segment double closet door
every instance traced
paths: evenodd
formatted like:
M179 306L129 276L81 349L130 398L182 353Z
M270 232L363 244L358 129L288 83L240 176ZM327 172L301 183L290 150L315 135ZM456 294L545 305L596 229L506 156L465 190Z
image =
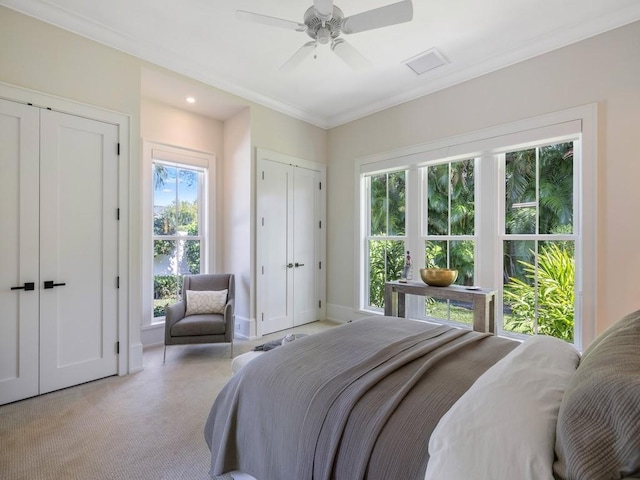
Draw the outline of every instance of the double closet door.
M3 229L0 237L0 400L2 404L45 393L117 373L118 255L118 126L0 99L0 219Z
M322 184L323 172L312 165L308 168L287 163L277 154L259 151L258 159L257 200L257 310L260 334L265 334L312 322L322 318L324 289L323 238L322 212L324 191Z

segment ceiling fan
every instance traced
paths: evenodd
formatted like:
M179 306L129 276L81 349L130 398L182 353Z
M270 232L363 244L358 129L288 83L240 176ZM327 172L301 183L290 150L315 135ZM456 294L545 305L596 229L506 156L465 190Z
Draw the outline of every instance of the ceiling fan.
M313 53L315 53L318 44L330 44L330 48L345 62L354 69L365 69L371 65L368 59L342 38L340 34L351 34L411 21L413 16L412 0L405 0L350 16L345 18L343 12L333 4L333 0L314 0L313 4L305 13L302 23L241 10L236 11L238 19L244 20L306 33L312 40L304 44L280 69L285 70L292 70L298 66Z

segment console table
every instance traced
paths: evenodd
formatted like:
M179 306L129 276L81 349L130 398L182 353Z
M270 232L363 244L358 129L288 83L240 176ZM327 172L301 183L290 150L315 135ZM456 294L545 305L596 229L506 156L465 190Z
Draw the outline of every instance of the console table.
M385 283L384 306L384 312L386 316L406 317L405 306L405 294L433 297L437 299L470 302L473 306L473 330L481 332L490 332L495 334L495 291L481 288L470 289L467 287L454 285L446 287L436 287L413 281L403 282L394 281Z

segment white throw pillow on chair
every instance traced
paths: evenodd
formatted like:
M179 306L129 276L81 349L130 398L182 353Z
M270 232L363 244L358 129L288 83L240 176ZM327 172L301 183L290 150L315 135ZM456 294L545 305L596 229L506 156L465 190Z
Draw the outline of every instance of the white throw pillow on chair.
M186 311L185 316L200 314L223 314L227 300L228 289L218 291L204 291L186 290Z

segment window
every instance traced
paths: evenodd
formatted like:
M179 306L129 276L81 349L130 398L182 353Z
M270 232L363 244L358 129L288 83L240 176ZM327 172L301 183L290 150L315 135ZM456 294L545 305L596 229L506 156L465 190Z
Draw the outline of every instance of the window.
M398 279L403 268L405 255L406 215L406 170L397 172L377 174L367 178L368 229L368 234L366 240L367 269L369 279L367 293L367 307L379 310L383 310L384 285L386 281Z
M166 305L176 301L181 291L182 277L189 273L206 273L215 270L215 225L216 199L215 192L210 192L210 186L216 186L216 162L213 154L152 142L144 140L143 145L143 161L141 193L141 240L144 247L141 253L142 273L141 306L143 343L159 342Z
M423 187L426 217L422 220L427 229L423 238L425 265L430 268L453 268L458 270L457 285L474 285L475 231L475 159L468 159L423 167L423 174L426 178L426 183ZM425 303L425 316L430 317L442 318L471 325L473 319L472 305L453 304L449 301L438 300L429 298Z
M505 188L504 231L502 236L504 283L504 316L503 329L510 332L551 335L572 342L574 338L575 270L575 247L577 238L574 232L574 158L573 141L509 152L504 157L505 166L504 183Z
M202 169L188 168L155 161L153 168L153 317L164 317L166 305L176 302L179 298L182 286L182 279L185 274L196 274L202 271L202 248L204 243L202 213L204 204L202 200L204 173Z
M386 281L399 279L406 250L411 251L415 278L418 268L425 266L458 269L458 285L477 285L497 290L496 324L500 335L519 336L539 333L555 336L580 346L592 339L595 321L595 184L595 106L586 106L438 142L362 159L360 163L362 248L359 255L360 309L379 312L383 307L382 292ZM471 324L472 306L409 295L406 310L413 319L427 319L433 317L457 324Z

